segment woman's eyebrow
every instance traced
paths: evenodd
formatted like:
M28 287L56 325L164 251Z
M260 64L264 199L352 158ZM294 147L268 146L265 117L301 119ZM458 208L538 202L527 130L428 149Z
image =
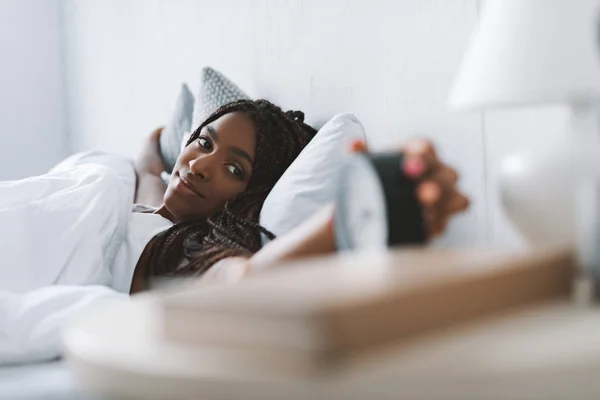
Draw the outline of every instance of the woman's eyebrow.
M210 125L207 125L206 128L213 141L218 142L217 133L215 129Z
M249 161L251 165L254 165L254 162L250 156L247 152L240 148L235 146L231 146L230 149L231 152Z
M242 149L236 146L231 146L229 150L233 153L247 160L252 164L250 165L254 165L254 162L248 153ZM209 134L214 142L218 142L218 138L217 131L211 125L207 125L206 128Z

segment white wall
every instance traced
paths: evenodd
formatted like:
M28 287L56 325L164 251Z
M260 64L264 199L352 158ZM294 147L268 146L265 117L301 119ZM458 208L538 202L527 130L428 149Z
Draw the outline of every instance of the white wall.
M201 0L64 0L64 10L69 123L74 149L99 148L131 155L138 149L140 140L153 128L166 122L181 80L196 86L201 66L210 65L222 71L253 96L268 98L284 107L304 110L311 122L322 122L336 112L353 111L361 118L367 130L370 144L377 149L395 144L410 136L423 135L433 138L438 144L442 155L460 170L464 189L472 198L472 209L453 223L444 244L479 245L491 242L509 246L519 245L519 240L499 211L496 199L496 173L499 160L520 145L523 115L507 112L496 114L452 114L446 110L446 98L478 14L478 0L232 0L225 2ZM542 110L545 120L561 119L560 112ZM546 130L539 120L529 120L528 130Z
M63 89L61 59L60 15L59 0L0 0L0 180L15 179L42 173L66 155L68 151L64 127Z

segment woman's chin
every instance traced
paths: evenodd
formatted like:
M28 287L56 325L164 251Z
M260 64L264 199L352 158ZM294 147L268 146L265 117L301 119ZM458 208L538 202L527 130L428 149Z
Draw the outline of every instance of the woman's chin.
M176 223L206 220L211 214L203 211L203 207L199 205L194 206L189 203L189 201L183 203L181 198L176 198L172 197L172 198L165 199L165 206L169 212L173 217L171 220Z

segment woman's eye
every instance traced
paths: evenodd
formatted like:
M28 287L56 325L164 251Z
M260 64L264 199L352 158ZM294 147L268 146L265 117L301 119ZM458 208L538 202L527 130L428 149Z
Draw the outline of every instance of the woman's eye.
M199 137L198 140L197 139L199 145L203 148L207 150L211 150L212 146L210 142L207 138L203 137Z
M238 178L243 179L243 171L239 168L236 166L232 164L228 164L230 165L227 165L228 170L235 176Z

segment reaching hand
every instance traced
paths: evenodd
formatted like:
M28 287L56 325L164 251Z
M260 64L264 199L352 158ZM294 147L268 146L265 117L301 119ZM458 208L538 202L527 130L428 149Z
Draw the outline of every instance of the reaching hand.
M450 217L468 207L469 201L458 189L456 185L458 178L456 171L446 165L439 160L433 146L429 141L421 140L412 140L400 148L405 160L404 168L405 174L421 182L417 188L417 196L423 208L428 233L430 238L443 233ZM328 241L333 242L334 238L331 232L333 213L329 211L328 218L310 219L296 229L271 242L255 255L249 259L241 257L228 258L215 263L199 280L199 285L228 284L235 283L247 276L277 264L278 260L289 260L323 253L320 245L319 250L314 249L314 242L322 244ZM355 142L352 151L366 151L366 146L361 142ZM289 236L295 236L291 246L284 240ZM254 258L263 252L261 261ZM334 242L325 247L335 248ZM259 264L265 260L270 260L264 265ZM313 227L314 222L317 226Z
M412 139L399 149L404 154L404 171L406 175L422 181L417 188L417 196L424 210L424 219L430 239L443 233L451 216L466 209L470 202L457 188L458 175L456 171L439 160L434 147L432 143L426 140L418 139ZM367 151L364 142L355 142L352 146L352 151Z

